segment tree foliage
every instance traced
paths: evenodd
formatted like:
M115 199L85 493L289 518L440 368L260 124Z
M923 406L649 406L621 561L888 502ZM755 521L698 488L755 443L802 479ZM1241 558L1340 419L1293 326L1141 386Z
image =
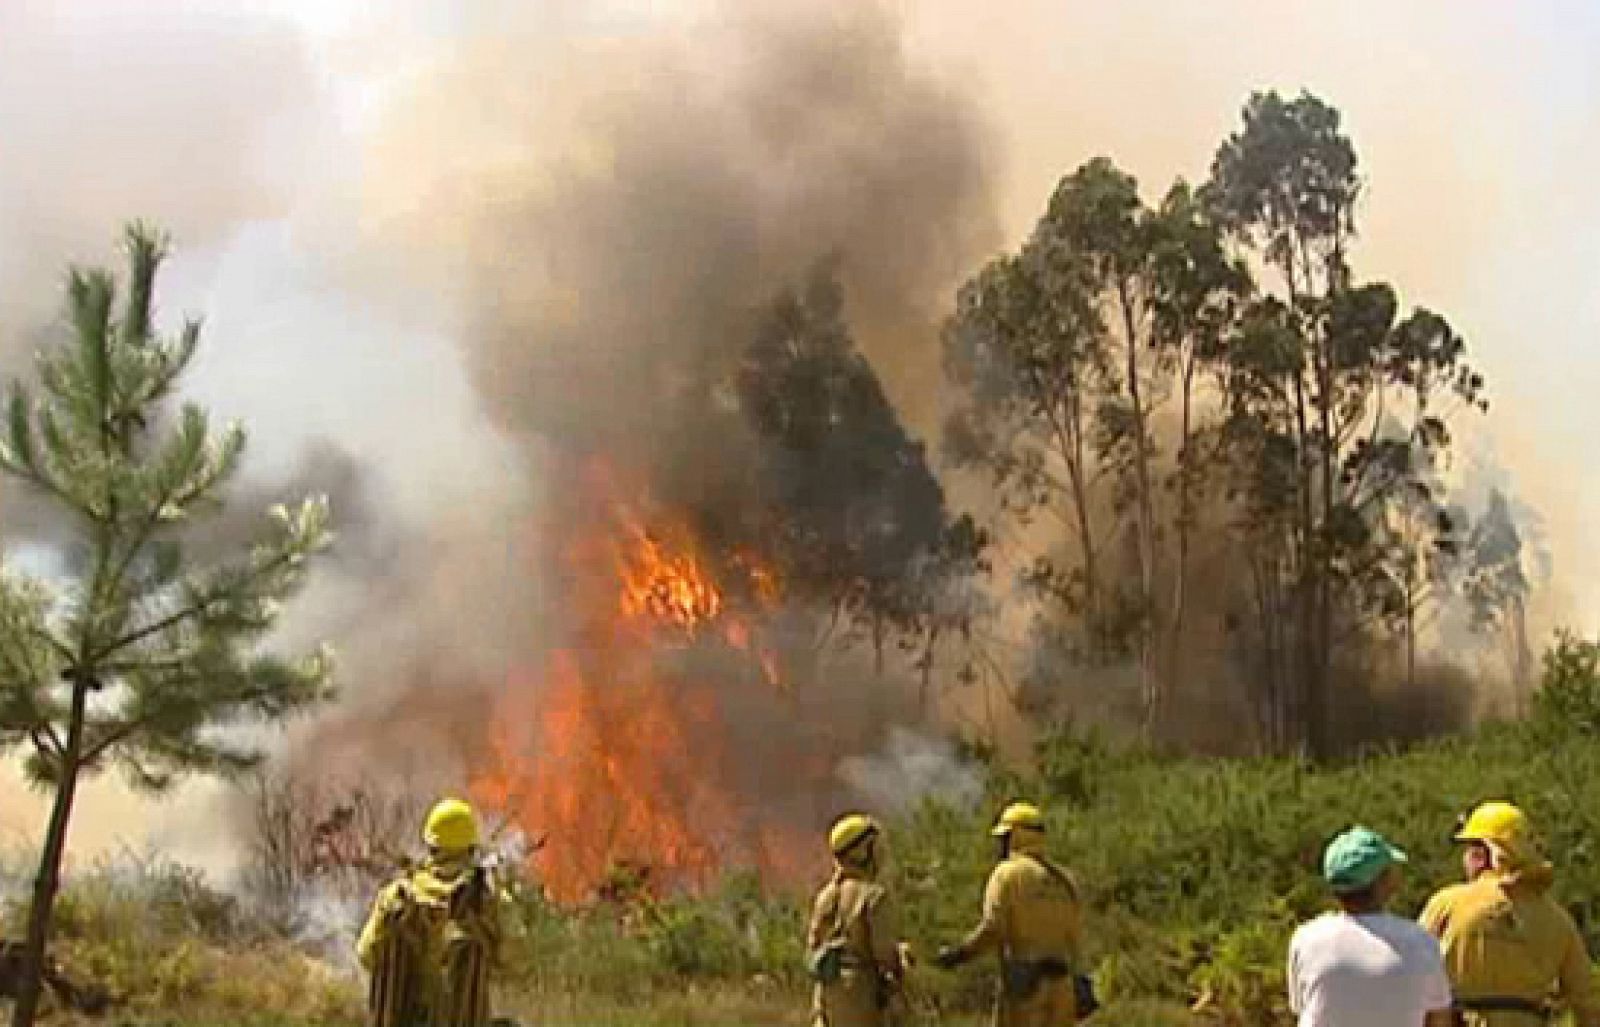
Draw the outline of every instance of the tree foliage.
M969 618L970 579L983 572L986 536L970 518L950 516L941 486L928 464L923 446L907 433L870 363L856 346L845 316L844 297L835 261L818 262L801 288L779 295L764 310L733 380L744 420L757 437L754 494L760 497L750 534L778 560L786 589L830 610L829 625L841 620L868 638L881 666L887 644L897 640L926 676L936 643L964 629Z
M1385 282L1356 283L1348 261L1361 189L1354 147L1342 133L1338 112L1307 93L1289 102L1270 92L1254 95L1244 110L1244 127L1226 140L1216 156L1206 198L1238 244L1274 281L1243 314L1238 345L1229 353L1227 395L1230 450L1246 507L1259 593L1255 613L1265 641L1262 682L1275 701L1272 729L1281 742L1300 741L1319 754L1329 751L1334 651L1342 641L1359 636L1376 618L1398 623L1414 639L1420 562L1453 546L1455 528L1434 476L1451 447L1451 418L1464 407L1482 407L1483 380L1465 361L1465 343L1444 318L1423 308L1401 317L1396 289Z
M32 577L10 564L0 576L0 747L25 750L29 775L55 795L33 902L28 945L36 962L42 948L76 787L81 777L116 768L137 788L162 790L185 772L231 773L255 764L258 754L238 727L277 720L327 697L331 662L325 652L289 657L261 645L286 599L302 584L309 559L331 542L328 507L322 498L271 510L255 543L228 560L199 566L185 556L184 529L219 506L225 485L239 467L245 436L238 426L215 431L198 405L166 410L199 344L200 324L190 320L172 338L157 334L153 318L154 280L167 249L158 234L136 225L125 234L129 271L120 307L114 277L106 270L72 271L68 287L69 339L39 356L36 388L17 383L10 394L0 446L0 471L49 498L75 529L65 576ZM16 1023L31 1023L34 998L27 996L17 1004Z
M1035 229L1017 252L993 260L961 288L945 337L946 366L963 399L947 428L946 449L954 464L987 471L1000 497L998 517L1057 541L1024 566L1024 581L1045 598L1038 632L1059 672L1135 658L1147 723L1184 672L1195 625L1190 591L1194 542L1203 533L1236 552L1206 612L1225 626L1254 687L1259 733L1271 747L1330 751L1337 653L1376 639L1397 640L1413 678L1417 636L1461 579L1452 568L1467 545L1467 528L1443 482L1457 419L1484 404L1484 381L1466 361L1465 342L1444 317L1424 308L1404 312L1394 285L1357 281L1349 261L1364 183L1337 111L1309 94L1289 100L1267 91L1249 99L1241 128L1223 141L1202 189L1178 182L1154 205L1144 202L1132 177L1099 157L1063 178Z

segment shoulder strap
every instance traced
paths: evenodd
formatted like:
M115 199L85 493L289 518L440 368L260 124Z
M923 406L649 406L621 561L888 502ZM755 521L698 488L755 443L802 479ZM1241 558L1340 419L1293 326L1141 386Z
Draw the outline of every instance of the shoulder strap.
M1075 901L1078 897L1078 890L1076 885L1065 871L1047 858L1034 853L1028 853L1024 856L1046 871L1048 875L1064 888Z
M842 875L836 873L824 888L824 904L822 914L818 919L822 928L818 941L819 945L838 940L842 935L843 927L841 920L841 905Z

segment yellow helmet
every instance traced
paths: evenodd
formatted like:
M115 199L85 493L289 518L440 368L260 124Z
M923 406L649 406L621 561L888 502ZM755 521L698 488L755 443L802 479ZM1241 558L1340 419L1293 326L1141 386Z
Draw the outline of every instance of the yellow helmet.
M1040 809L1031 803L1023 802L1014 802L1004 809L990 833L997 837L1007 836L1015 830L1030 830L1042 832L1045 828L1044 818Z
M435 805L427 816L423 832L424 841L431 848L448 852L460 852L476 846L480 840L476 815L470 805L460 799L446 798Z
M849 814L836 821L829 833L829 850L836 856L842 855L869 837L879 833L881 829L875 819L862 814Z
M1508 850L1519 850L1531 834L1530 824L1525 814L1516 806L1504 801L1489 801L1481 804L1464 820L1455 837L1460 842L1494 843Z

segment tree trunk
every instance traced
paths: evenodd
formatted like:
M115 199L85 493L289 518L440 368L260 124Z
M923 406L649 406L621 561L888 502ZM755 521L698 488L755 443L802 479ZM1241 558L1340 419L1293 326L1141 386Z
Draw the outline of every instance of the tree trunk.
M1088 496L1086 457L1084 450L1080 406L1076 398L1070 398L1062 415L1065 427L1058 429L1063 458L1066 462L1082 552L1084 579L1086 621L1089 627L1091 648L1097 656L1102 655L1102 637L1103 627L1100 608L1098 568Z
M1533 660L1527 637L1526 607L1522 597L1518 595L1511 598L1509 619L1511 631L1512 661L1512 671L1519 714L1526 715L1531 705L1531 697L1535 687L1532 670Z
M1294 533L1294 642L1296 689L1295 724L1301 745L1313 755L1321 755L1324 744L1325 727L1322 721L1323 699L1319 668L1318 642L1320 623L1318 608L1318 561L1314 499L1312 491L1315 469L1310 450L1311 443L1304 375L1297 370L1292 377L1295 397L1297 522Z
M1193 454L1192 401L1195 361L1192 352L1182 371L1180 430L1177 470L1178 479L1176 561L1174 572L1173 601L1166 673L1175 677L1181 659L1185 625L1187 594L1187 573L1189 556L1191 521L1193 517L1191 490Z
M1332 755L1331 722L1332 718L1330 681L1332 662L1333 619L1332 598L1332 555L1327 541L1333 521L1332 512L1336 506L1334 465L1336 456L1332 412L1333 403L1331 358L1325 340L1316 349L1317 356L1318 392L1316 399L1320 423L1321 516L1315 547L1317 574L1316 600L1315 689L1317 708L1313 716L1319 727L1318 737L1313 739L1314 753L1321 759Z
M55 797L29 909L27 931L23 956L23 972L12 1015L12 1027L33 1027L42 990L46 948L53 912L53 905L59 889L61 867L78 778L88 689L87 678L80 677L73 685L68 734L60 765Z
M1136 324L1132 297L1125 282L1119 282L1118 291L1124 320L1127 386L1133 421L1137 504L1137 525L1140 586L1137 640L1145 733L1147 738L1153 729L1160 701L1160 685L1154 664L1155 643L1154 578L1155 547L1154 536L1154 503L1151 484L1149 442L1146 426L1147 413L1141 388L1138 356L1140 345Z

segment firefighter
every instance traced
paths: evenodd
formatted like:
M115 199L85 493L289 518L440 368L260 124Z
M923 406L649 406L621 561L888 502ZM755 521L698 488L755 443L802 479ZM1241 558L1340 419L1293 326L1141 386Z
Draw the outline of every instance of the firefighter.
M999 955L1001 976L993 1018L994 1027L1058 1027L1075 1022L1093 1011L1094 1001L1087 977L1082 974L1081 904L1079 889L1070 875L1042 853L1046 824L1038 807L1019 801L1004 809L992 831L999 847L999 860L986 885L980 924L958 945L941 949L934 962L947 970L991 951Z
M891 1012L907 968L907 949L899 942L897 917L886 889L877 879L886 855L882 828L870 817L853 813L838 820L829 833L829 845L835 863L833 874L815 898L807 932L807 968L815 983L813 1005L813 1027L877 1027L891 1023Z
M1590 977L1590 959L1573 919L1549 894L1554 875L1526 815L1512 804L1495 800L1478 806L1462 823L1455 840L1465 846L1464 865L1470 880L1441 890L1428 902L1421 917L1422 926L1440 940L1460 1020L1469 1027L1533 1027L1551 1018L1547 1000L1552 992L1572 1010L1577 1027L1600 1027L1600 1004Z
M406 872L379 893L357 945L358 958L369 973L369 1027L486 1027L490 1022L488 977L501 943L497 893L478 858L479 828L472 807L457 798L439 801L428 815L422 832L429 856L420 867Z

